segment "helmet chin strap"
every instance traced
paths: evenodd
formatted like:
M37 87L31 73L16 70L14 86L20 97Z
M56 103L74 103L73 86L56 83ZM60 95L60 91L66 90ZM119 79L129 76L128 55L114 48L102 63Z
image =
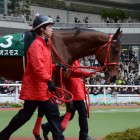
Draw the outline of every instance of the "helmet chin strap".
M47 44L48 40L47 36L46 35L45 38L46 39L44 39Z
M44 39L46 43L48 42L48 38L46 34L45 29L42 30L44 35Z

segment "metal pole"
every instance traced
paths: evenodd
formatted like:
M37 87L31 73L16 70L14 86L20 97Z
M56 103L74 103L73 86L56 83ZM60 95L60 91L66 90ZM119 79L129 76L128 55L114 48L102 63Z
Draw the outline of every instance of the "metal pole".
M67 9L67 23L69 23L69 6Z
M65 2L67 9L67 24L69 21L69 10L71 2L70 0L66 0Z
M7 7L8 3L7 5L7 0L4 0L4 13L7 17L7 9L8 5Z
M106 105L106 91L105 87L103 87L104 95L104 102Z
M19 100L18 93L18 86L16 86L16 93L15 98L15 102L18 103L18 98Z

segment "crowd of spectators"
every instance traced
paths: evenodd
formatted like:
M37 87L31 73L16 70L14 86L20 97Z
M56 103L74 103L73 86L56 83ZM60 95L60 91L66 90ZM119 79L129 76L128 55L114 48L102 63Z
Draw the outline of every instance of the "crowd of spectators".
M121 60L119 70L119 78L114 83L110 83L110 85L140 85L140 75L138 74L139 72L139 62L135 52L131 49L130 49L128 53L128 56L130 56L126 58L124 53L121 54ZM110 88L106 88L106 93L115 95L116 93L121 94L140 94L140 87L127 87L115 88L117 87L112 88L108 87ZM93 74L88 78L86 80L86 84L89 85L106 85L106 81L104 78L104 74L102 73L97 73L95 74L97 75ZM100 66L94 54L81 59L80 60L81 65L88 66L96 66L96 67ZM0 93L3 94L10 94L15 93L15 87L13 86L9 86L3 85L5 86L0 86ZM98 95L99 94L103 94L104 90L103 91L103 87L90 87L89 90L90 94ZM21 81L16 81L16 82L8 80L4 78L0 78L0 84L9 84L18 83Z
M10 86L4 85L5 86L0 86L0 93L3 94L10 94L15 93L15 87L14 86ZM4 78L0 77L0 84L14 84L15 82L11 80L8 80Z
M89 17L87 16L82 19L77 18L79 17L74 17L74 23L89 23ZM61 22L61 19L59 15L57 15L56 18L55 22Z
M89 18L87 16L82 19L84 20L81 20L77 17L74 18L74 22L77 23L89 23Z
M76 16L75 16L73 20L74 23L90 23L90 19L89 16L86 16L82 18L80 18ZM110 23L121 23L122 22L117 15L116 18L112 19L111 19L108 17L104 20L101 21L104 22L102 21L106 22L107 24ZM63 19L60 15L57 15L55 19L55 22L60 23L64 20ZM123 22L130 23L137 22L135 20L137 19L131 19L131 17L129 17L129 18L124 20ZM47 16L52 17L50 15Z
M123 23L121 22L130 23L135 23L139 21L136 19L131 19L130 15L126 20L125 18L122 22L121 18L120 20L118 16L117 16L113 19L108 18L110 17L106 17L106 19L104 21L107 23Z

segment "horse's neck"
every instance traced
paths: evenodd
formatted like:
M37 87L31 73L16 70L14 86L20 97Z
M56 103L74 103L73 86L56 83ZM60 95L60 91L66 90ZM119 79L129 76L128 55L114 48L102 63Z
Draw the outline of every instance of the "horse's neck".
M65 44L63 36L62 36L58 34L56 34L56 35L52 37L52 40L53 46L56 52L53 51L52 55L54 63L55 62L61 62L60 58L61 59L66 63L69 64L71 63L71 56L69 51L68 48L67 44Z
M95 54L95 53L99 48L100 47L106 43L107 43L108 39L108 36L103 35L98 33L97 34L92 32L84 32L75 36L74 34L64 34L56 35L53 42L54 42L55 49L56 49L58 53L61 57L66 63L71 63L75 60L79 59L86 56Z

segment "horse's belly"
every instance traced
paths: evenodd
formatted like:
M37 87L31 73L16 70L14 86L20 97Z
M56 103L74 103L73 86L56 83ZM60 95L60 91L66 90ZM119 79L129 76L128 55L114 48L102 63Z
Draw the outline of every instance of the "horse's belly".
M11 57L7 56L4 56L0 57L0 77L3 77L9 80L20 81L22 80L22 78L24 71L24 66L23 57L13 56L14 57L10 56Z

